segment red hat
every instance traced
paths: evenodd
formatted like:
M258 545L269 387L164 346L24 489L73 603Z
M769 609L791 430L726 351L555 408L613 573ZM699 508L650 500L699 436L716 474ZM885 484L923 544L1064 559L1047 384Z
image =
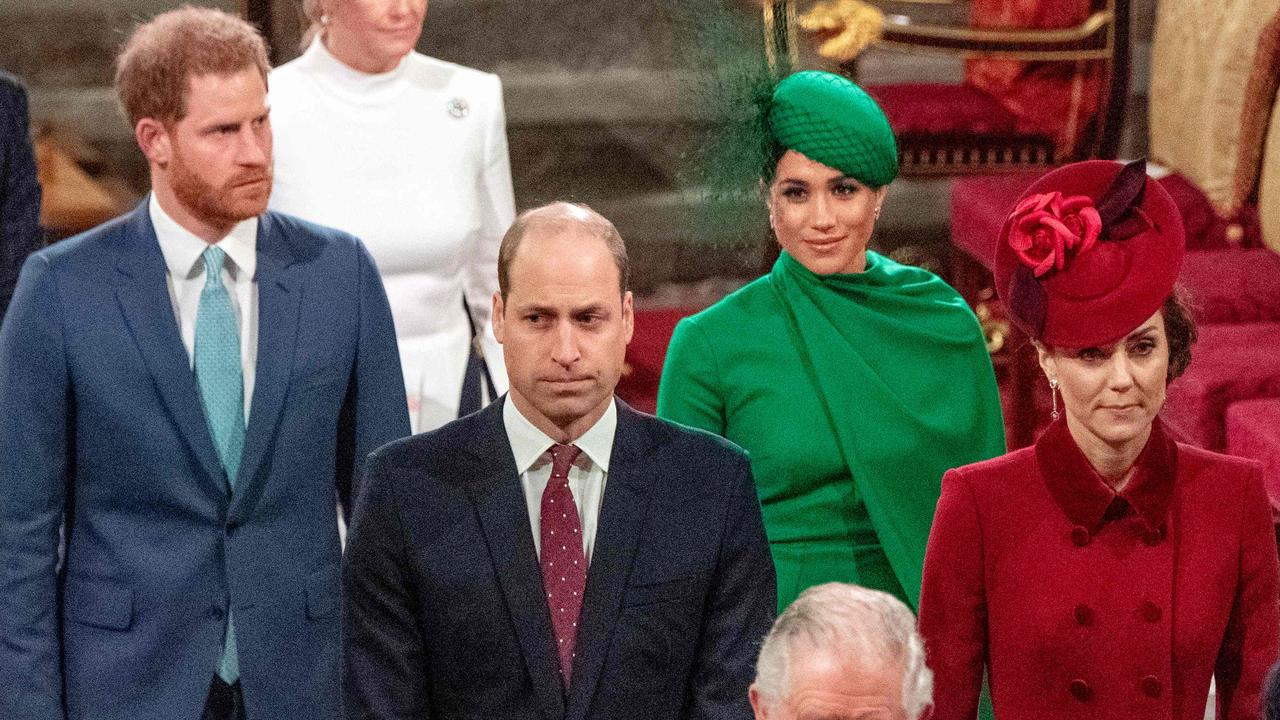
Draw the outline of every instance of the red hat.
M1096 159L1067 165L1045 174L1026 191L1003 226L995 256L995 284L1015 323L1028 335L1051 346L1078 348L1106 344L1120 339L1156 312L1173 290L1185 249L1185 233L1180 213L1168 192L1147 176L1143 159L1127 164Z

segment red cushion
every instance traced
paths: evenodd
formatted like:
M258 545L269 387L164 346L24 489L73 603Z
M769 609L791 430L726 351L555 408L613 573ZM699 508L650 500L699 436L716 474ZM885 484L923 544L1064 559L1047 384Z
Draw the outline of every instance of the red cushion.
M961 177L953 183L951 201L951 235L953 244L989 270L993 269L995 246L1004 222L1020 195L1043 173L1017 173L997 175Z
M668 345L676 324L684 317L698 311L691 308L657 308L636 311L634 333L626 354L626 367L616 390L618 396L633 407L644 412L653 413L656 407L657 390Z
M1221 218L1206 195L1193 183L1176 172L1160 180L1161 184L1173 197L1181 212L1187 235L1187 249L1192 250L1198 249L1257 248L1264 247L1261 236L1260 219L1256 203L1246 203L1234 218Z
M1179 281L1189 293L1195 316L1200 323L1234 323L1271 320L1280 321L1280 255L1264 248L1190 251L1186 254Z
M988 135L1011 136L1015 134L1017 119L989 95L969 85L926 83L904 83L866 87L867 92L878 102L885 113L896 135Z
M1172 433L1181 441L1222 452L1226 447L1225 412L1233 402L1262 398L1280 398L1280 354L1275 353L1280 344L1280 322L1200 326L1200 340L1192 350L1192 362L1186 374L1170 385L1163 416Z
M1230 454L1258 460L1263 463L1263 476L1273 511L1273 518L1280 519L1280 435L1275 431L1280 425L1280 399L1268 398L1235 402L1228 407L1225 418L1227 450Z

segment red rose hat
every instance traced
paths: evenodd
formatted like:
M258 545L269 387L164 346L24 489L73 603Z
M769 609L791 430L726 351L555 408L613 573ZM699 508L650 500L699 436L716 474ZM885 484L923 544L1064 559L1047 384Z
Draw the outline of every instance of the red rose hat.
M1031 337L1051 346L1077 348L1107 344L1125 336L1157 311L1173 290L1185 250L1185 233L1179 211L1169 193L1147 176L1143 160L1126 164L1099 160L1069 164L1045 174L1028 189L1004 224L996 250L995 265L996 289L1010 310L1011 319Z

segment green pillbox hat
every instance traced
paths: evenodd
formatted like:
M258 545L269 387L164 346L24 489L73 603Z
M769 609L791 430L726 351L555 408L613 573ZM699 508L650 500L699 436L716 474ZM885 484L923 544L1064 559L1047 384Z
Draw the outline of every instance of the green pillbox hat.
M796 151L811 159L840 171L871 187L885 186L897 176L898 168L896 141L886 116L874 100L852 81L833 73L809 70L795 73L782 80L775 89L768 112L768 126L774 138L782 147Z

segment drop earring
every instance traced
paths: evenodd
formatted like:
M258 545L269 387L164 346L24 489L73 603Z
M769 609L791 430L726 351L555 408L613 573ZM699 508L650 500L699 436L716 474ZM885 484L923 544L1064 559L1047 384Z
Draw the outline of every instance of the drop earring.
M1052 408L1051 413L1052 420L1056 421L1059 419L1060 415L1057 404L1057 393L1058 381L1056 377L1049 377L1049 384L1051 391Z

